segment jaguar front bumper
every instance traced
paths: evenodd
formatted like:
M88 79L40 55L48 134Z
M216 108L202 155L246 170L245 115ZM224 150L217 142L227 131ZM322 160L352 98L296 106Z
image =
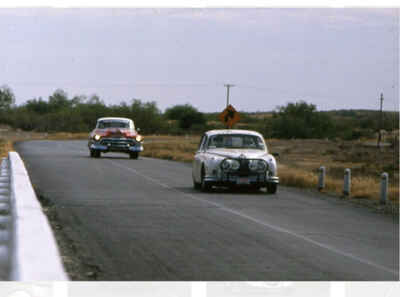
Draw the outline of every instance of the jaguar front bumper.
M227 174L225 173L220 176L206 176L205 181L213 185L218 186L253 186L264 187L268 184L272 183L279 184L279 177L275 176L269 176L268 173L262 173L245 176L242 176L234 174Z

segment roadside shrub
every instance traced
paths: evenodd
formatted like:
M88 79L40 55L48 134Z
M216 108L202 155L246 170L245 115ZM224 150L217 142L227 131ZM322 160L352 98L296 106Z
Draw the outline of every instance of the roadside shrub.
M277 112L274 113L271 127L272 129L272 137L277 138L287 138L285 139L298 138L306 139L315 138L325 138L333 136L334 125L330 117L324 113L317 112L315 105L306 103L303 100L295 103L289 103L285 106L279 107Z
M207 123L204 115L195 108L189 104L183 105L176 105L170 108L165 111L165 118L172 120L177 120L181 129L190 129L195 124L198 130L198 126L203 126Z

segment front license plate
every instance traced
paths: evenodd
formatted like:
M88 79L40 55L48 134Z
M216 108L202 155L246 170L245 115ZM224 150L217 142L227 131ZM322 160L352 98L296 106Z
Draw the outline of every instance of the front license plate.
M247 177L238 177L237 182L237 184L249 184L249 178Z

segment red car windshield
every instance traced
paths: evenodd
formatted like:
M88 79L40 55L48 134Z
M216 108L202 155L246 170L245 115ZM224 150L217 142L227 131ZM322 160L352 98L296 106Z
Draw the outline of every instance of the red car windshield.
M125 121L100 121L99 120L97 129L114 128L129 128L129 122Z

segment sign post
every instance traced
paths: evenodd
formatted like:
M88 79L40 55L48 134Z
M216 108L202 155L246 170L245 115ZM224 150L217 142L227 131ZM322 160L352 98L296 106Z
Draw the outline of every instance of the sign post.
M228 105L219 116L219 118L223 124L224 123L230 130L234 124L240 120L240 116L239 114L232 105Z

